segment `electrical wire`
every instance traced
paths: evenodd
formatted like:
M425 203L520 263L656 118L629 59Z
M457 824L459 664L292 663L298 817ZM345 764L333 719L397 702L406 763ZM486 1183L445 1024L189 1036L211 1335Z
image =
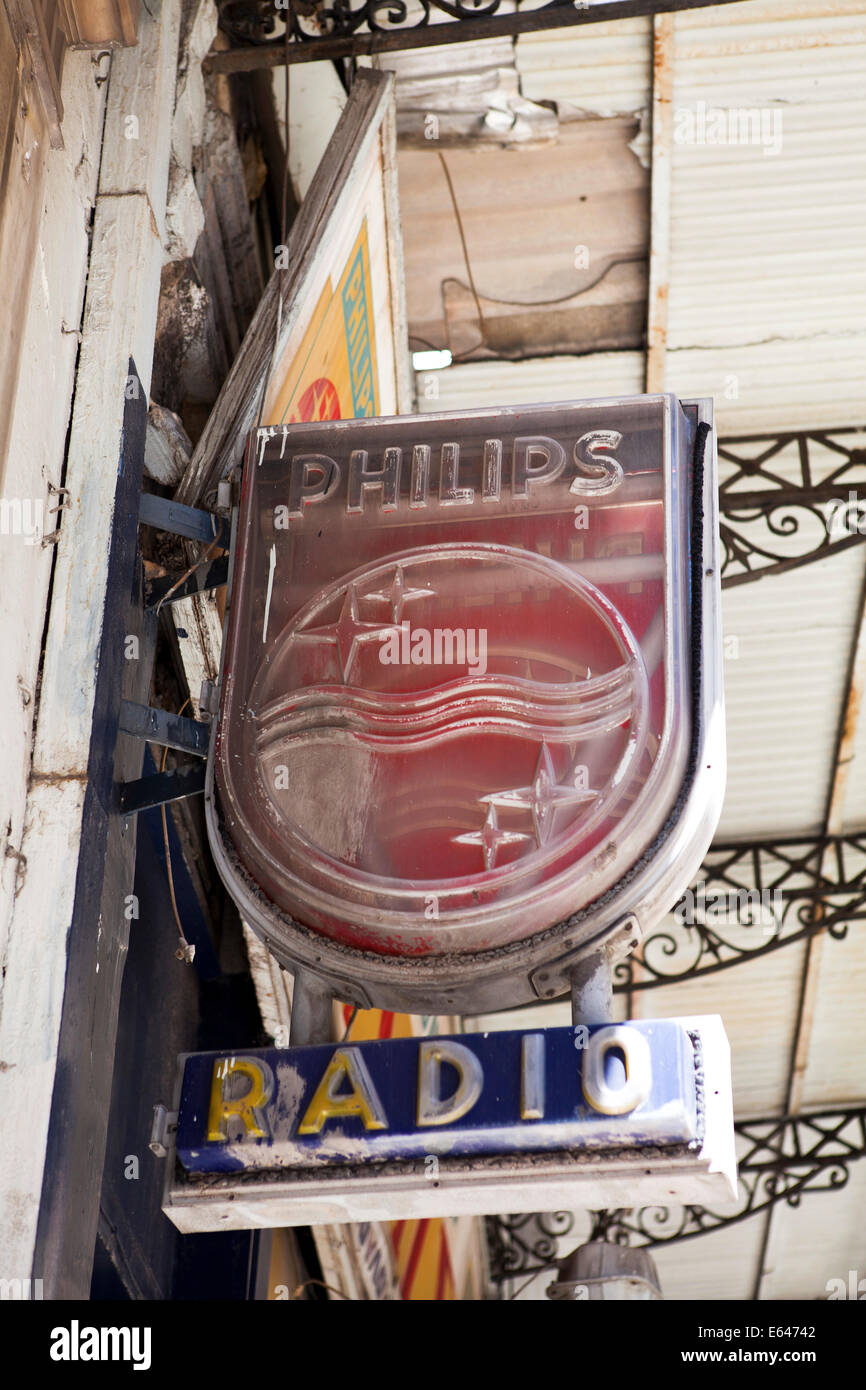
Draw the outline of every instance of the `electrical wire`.
M157 618L162 607L185 581L191 575L211 558L215 550L224 548L219 536L209 543L207 550L199 559L193 562L162 597L156 606L155 611Z
M173 876L171 854L167 823L166 803L164 801L160 806L167 873L171 903L180 941L180 945L175 953L178 960L192 962L194 950L185 937L177 906ZM167 745L163 750L160 766L160 772L164 772L168 750ZM178 716L182 715L190 701L189 695L178 710Z
M486 333L480 298L475 282L470 260L463 222L449 169L442 150L437 152L445 177L459 233L467 274L477 310L481 335L480 342L468 351L458 354L452 353L452 362L462 360L485 346Z
M514 1293L510 1295L508 1301L514 1301L524 1289L528 1287L536 1278L540 1271L536 1270L527 1280L522 1283Z
M442 150L436 152L444 173L454 214L457 224L467 276L477 311L481 336L479 343L460 353L452 353L452 363L459 362L471 356L486 346L486 330L480 296L475 281L470 259L464 225L450 171ZM551 308L569 301L593 288L605 278L614 265L645 260L645 253L622 253L611 256L596 276L579 290L553 299L524 301L517 301L487 296L488 302L494 304L516 305L521 308ZM410 334L410 339L433 351L444 350L415 334ZM450 337L446 320L446 336Z
M336 1294L340 1298L346 1301L355 1301L348 1295L321 1280L314 1278L309 1278L297 1286L293 1291L291 1298L293 1300L298 1300L306 1288L311 1285L315 1285L324 1288L330 1293Z

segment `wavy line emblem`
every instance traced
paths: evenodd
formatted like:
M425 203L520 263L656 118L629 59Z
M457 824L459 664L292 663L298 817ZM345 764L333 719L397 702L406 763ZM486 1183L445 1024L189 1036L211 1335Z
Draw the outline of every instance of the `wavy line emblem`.
M513 547L457 543L411 549L353 571L323 590L288 623L257 674L249 704L257 769L281 835L301 854L305 845L366 889L378 878L377 891L398 903L404 883L453 885L473 876L502 888L512 878L537 886L547 867L560 866L634 791L634 776L646 751L649 701L647 673L638 643L616 608L595 587L564 564Z

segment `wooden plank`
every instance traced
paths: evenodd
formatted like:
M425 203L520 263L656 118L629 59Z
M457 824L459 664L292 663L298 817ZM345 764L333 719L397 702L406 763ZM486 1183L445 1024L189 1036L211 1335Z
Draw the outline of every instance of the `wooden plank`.
M290 1028L293 981L291 974L283 969L256 934L244 923L243 936L260 1011L264 1030L274 1041L277 1046L288 1046Z
M41 707L33 758L36 776L82 776L86 773L96 671L98 665L117 466L126 392L136 390L146 402L163 250L154 229L148 200L135 194L97 200L85 319L66 478L69 493L55 567L52 617L44 659ZM139 363L140 381L127 383L129 356Z
M179 19L177 15L161 41L155 41L153 22L143 24L140 42L134 50L118 53L113 57L109 92L110 114L117 127L113 138L104 147L100 173L100 197L123 196L135 193L145 195L161 242L165 242L165 207L171 145L164 137L164 128L170 128L175 104L175 80L179 34ZM142 370L147 359L140 355L135 358Z
M4 496L8 494L5 475L9 466L8 433L18 385L18 368L28 313L31 281L36 260L43 200L42 192L47 160L41 153L47 146L47 127L39 106L27 102L24 75L20 70L19 46L5 10L0 6L0 140L4 154L0 160L0 282L4 287L4 329L0 337L0 475Z
M215 88L216 83L213 78L209 86L205 128L204 169L209 191L214 199L219 230L228 264L231 268L231 290L236 320L242 337L253 318L264 288L243 172L242 161L232 118L219 105Z
M156 617L142 614L140 593L131 599L138 562L137 519L145 446L146 400L142 397L127 400L119 466L115 471L116 492L103 617L103 631L84 799L82 804L73 909L65 944L66 967L34 1263L43 1278L46 1298L87 1298L99 1215L99 1200L110 1107L120 990L132 922L126 908L135 875L135 825L117 814L115 785L140 776L144 750L141 740L116 736L121 697L140 701L147 696L156 642ZM125 660L126 635L135 635L139 643L138 660Z
M206 680L215 681L218 677L222 637L222 624L217 595L213 593L180 600L172 607L179 652L195 717L202 718L199 698L202 682Z
M0 710L3 732L0 748L0 953L11 916L24 823L36 707L38 675L54 546L41 546L41 536L55 530L63 515L52 511L62 499L55 489L61 485L88 262L88 222L96 192L106 89L95 86L89 56L75 53L67 56L65 85L68 121L65 150L48 150L40 122L24 122L41 146L34 153L28 186L18 160L13 160L6 192L0 191L0 282L4 287L6 331L0 340L0 468L3 496L42 510L37 536L0 535L0 644L7 658L0 662ZM44 196L44 180L51 188L50 200Z
M392 319L397 405L397 414L411 413L414 408L414 384L408 348L408 332L402 227L399 202L397 160L397 119L396 104L388 107L383 123L382 144L388 274L391 290Z
M6 8L21 54L21 65L29 91L37 93L47 125L51 148L61 150L64 144L61 126L64 114L60 88L60 76L41 8L31 0L5 0Z
M121 950L123 924L109 914L99 921L101 894L74 869L91 822L86 785L92 778L94 741L110 739L110 730L99 725L103 710L97 676L118 653L104 649L113 533L120 520L118 487L127 394L130 356L137 361L139 397L128 402L144 409L150 374L162 252L154 218L164 214L165 191L152 182L148 193L116 191L98 196L66 477L69 498L57 550L23 850L27 870L13 908L0 1029L0 1053L9 1068L0 1074L0 1101L6 1121L1 1138L0 1172L13 1175L0 1191L0 1222L10 1266L25 1272L32 1268L49 1122L60 1123L52 1102L75 1072L77 1057L87 1075L91 1052L100 1068L91 1073L90 1117L106 1116L111 1082L110 1036L118 1002L119 970L105 968L96 973L102 951ZM165 152L170 139L171 102L161 99L171 89L178 48L179 7L166 2L143 15L139 46L114 56L119 81L110 83L103 150L115 170L123 165L115 144L122 142L131 67L146 62L155 84L150 99L140 90L140 138ZM80 1243L65 1272L56 1264L37 1273L49 1281L87 1297L85 1268L93 1250L95 1211L79 1220L77 1207L68 1224ZM79 1126L67 1131L66 1153L74 1151L73 1169L85 1183L91 1170L99 1175L104 1136ZM96 960L77 945L77 904L98 905L85 930ZM87 875L105 875L105 863L88 862ZM167 167L167 157L154 150L150 168ZM69 1018L62 1057L58 1050L62 1026Z
M85 794L84 779L65 778L35 785L28 802L24 858L17 861L19 868L15 913L4 960L5 976L0 1027L0 1054L5 1064L0 1076L0 1105L5 1120L0 1135L0 1166L4 1175L0 1198L5 1263L9 1270L28 1278L32 1271L60 1018L66 975L65 941L58 945L59 926L72 920L75 886L74 875L57 872L56 864L75 864L78 852ZM30 847L43 840L56 858L54 871Z

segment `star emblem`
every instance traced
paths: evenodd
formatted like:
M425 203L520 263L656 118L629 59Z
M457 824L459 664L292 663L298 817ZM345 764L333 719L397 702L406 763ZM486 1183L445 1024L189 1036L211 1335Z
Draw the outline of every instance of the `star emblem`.
M597 790L590 787L581 787L567 783L558 784L552 757L546 742L542 742L531 786L505 790L487 795L481 799L492 807L515 807L530 810L532 814L537 845L541 847L550 839L556 812L561 806L578 805L597 797Z
M497 852L502 845L528 840L530 836L526 833L505 830L499 826L496 807L490 803L484 824L480 832L468 832L452 838L455 843L471 844L480 846L483 856L485 869L489 870L495 867Z
M391 584L387 590L368 593L364 597L389 603L393 620L396 625L401 622L404 604L418 597L435 596L435 590L424 588L407 588L402 565L397 563Z
M400 628L398 623L383 624L360 621L357 591L354 582L348 585L340 616L337 622L320 627L301 630L295 634L298 638L333 642L336 647L343 683L347 685L351 670L357 655L359 643L382 637Z

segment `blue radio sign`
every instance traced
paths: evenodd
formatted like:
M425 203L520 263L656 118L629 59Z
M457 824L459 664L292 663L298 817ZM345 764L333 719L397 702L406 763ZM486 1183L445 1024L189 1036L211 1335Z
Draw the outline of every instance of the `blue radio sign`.
M191 1054L185 1060L178 1118L177 1155L187 1172L227 1173L248 1169L302 1168L443 1155L455 1156L693 1146L700 1144L700 1068L692 1033L682 1024L672 1020L600 1026L469 1034L221 1054Z

